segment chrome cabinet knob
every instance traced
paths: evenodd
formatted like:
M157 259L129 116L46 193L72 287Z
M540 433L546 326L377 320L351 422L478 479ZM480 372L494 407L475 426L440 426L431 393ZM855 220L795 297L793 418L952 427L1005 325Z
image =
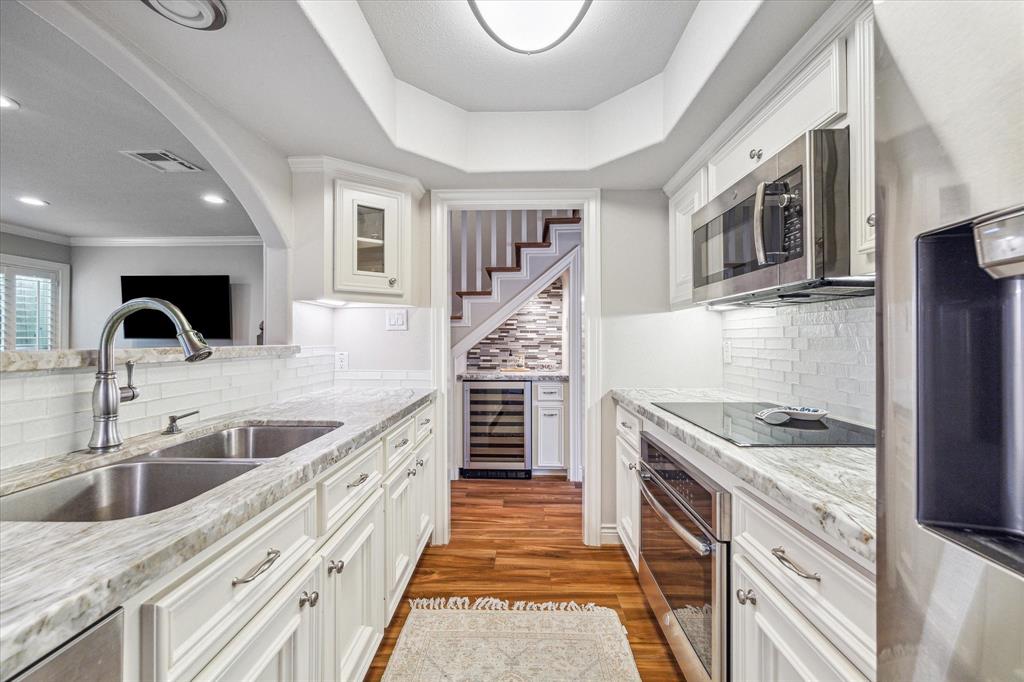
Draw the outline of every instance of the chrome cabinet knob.
M742 605L746 605L748 602L753 605L757 604L756 596L753 590L751 589L746 590L738 589L736 595L738 602Z
M299 599L300 608L308 605L311 607L315 607L319 600L319 594L317 591L309 592L303 591Z
M629 463L628 464L628 470L635 470L638 468L636 464L631 462Z
M866 224L870 227L875 227L876 221L875 213L871 213L866 219Z
M395 287L398 281L396 277L392 277L388 279L388 286L391 287Z

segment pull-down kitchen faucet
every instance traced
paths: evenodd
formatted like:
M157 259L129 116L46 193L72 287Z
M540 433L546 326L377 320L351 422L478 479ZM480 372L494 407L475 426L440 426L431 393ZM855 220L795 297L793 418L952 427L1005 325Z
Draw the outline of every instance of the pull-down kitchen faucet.
M126 317L140 310L154 310L164 313L175 325L178 340L187 362L201 361L211 356L213 352L200 333L193 329L178 307L165 300L153 298L137 298L126 302L114 310L104 324L99 343L96 379L93 391L93 429L88 448L95 453L115 449L123 443L118 426L119 404L137 399L141 393L132 383L133 362L128 364L128 386L118 387L113 357L116 331Z

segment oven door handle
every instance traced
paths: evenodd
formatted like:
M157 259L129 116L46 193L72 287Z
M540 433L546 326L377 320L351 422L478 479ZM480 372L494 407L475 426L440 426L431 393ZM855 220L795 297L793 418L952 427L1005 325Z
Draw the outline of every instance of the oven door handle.
M638 469L636 473L641 493L657 515L664 522L692 549L702 557L710 555L713 550L712 545L696 537L670 515L648 490L645 484L645 480Z

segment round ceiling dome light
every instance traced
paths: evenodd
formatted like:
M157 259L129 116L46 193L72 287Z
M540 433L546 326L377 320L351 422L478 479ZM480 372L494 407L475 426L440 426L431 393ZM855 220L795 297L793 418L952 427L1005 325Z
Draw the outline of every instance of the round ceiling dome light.
M467 0L476 18L491 38L507 49L522 54L536 54L550 50L565 40L578 27L593 0L532 0L526 3L519 0Z
M211 31L220 29L226 24L227 14L222 0L140 0L148 7L162 16L179 25L198 30Z

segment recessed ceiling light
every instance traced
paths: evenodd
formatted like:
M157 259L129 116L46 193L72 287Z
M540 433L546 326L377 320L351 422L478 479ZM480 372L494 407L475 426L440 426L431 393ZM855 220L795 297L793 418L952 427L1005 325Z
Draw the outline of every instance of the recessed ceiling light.
M203 201L211 204L218 205L222 205L227 203L227 200L221 196L213 193L209 193L202 196Z
M8 109L15 110L20 108L20 104L16 101L0 94L0 109Z
M18 201L31 206L37 207L41 207L48 206L50 202L31 196L22 196L18 197Z
M565 40L581 22L593 0L532 0L526 3L519 0L468 0L471 9L484 30L498 43L509 50L524 54L536 54L550 50Z
M140 0L148 7L162 16L179 25L198 30L211 31L221 29L226 23L226 8L221 0Z

